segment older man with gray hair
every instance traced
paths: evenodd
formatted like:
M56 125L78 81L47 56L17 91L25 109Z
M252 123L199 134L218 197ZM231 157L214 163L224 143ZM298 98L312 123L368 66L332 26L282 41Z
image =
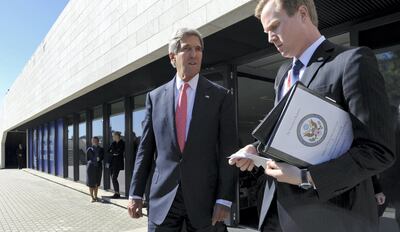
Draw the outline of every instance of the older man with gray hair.
M187 231L204 231L227 230L223 222L229 215L231 206L234 199L235 171L226 161L226 157L234 152L237 147L237 138L235 127L233 97L228 90L211 82L199 75L204 47L201 34L195 29L181 28L175 33L169 44L169 55L172 66L176 68L176 75L170 82L148 93L146 103L146 114L143 126L143 135L138 150L130 189L128 211L131 217L138 218L142 216L142 199L153 162L155 167L151 182L149 201L149 218L148 231L180 231L185 223Z

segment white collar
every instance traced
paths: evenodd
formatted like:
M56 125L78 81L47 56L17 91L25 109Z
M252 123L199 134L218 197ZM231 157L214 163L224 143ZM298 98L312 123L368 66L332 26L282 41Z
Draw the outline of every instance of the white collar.
M303 64L305 68L308 64L312 56L315 52L316 50L325 39L324 35L318 38L320 39L318 39L305 50L299 58L299 59ZM293 60L293 66L297 58L294 57Z
M188 82L187 82L192 90L196 91L199 78L199 74L197 74ZM179 91L184 82L179 76L177 72L176 77L176 86Z

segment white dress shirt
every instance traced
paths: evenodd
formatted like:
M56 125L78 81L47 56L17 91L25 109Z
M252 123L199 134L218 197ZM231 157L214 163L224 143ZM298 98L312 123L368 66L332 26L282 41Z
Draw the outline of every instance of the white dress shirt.
M188 82L189 86L186 91L187 97L187 110L185 140L186 141L192 116L193 107L195 98L195 95L199 78L199 74L198 74L194 77ZM184 82L176 73L176 79L175 98L175 112L177 107L179 98L180 90Z
M326 37L322 36L318 39L306 49L298 59L301 61L304 66L300 69L299 76L299 80L301 80L304 72L312 56L315 52L316 50L321 44L325 39L325 38ZM280 91L279 90L280 98L279 98L280 100L283 96L290 88L288 84L288 77L289 75L288 74L285 78L285 79ZM293 67L297 59L296 57L293 57L292 66ZM291 71L290 69L289 73Z

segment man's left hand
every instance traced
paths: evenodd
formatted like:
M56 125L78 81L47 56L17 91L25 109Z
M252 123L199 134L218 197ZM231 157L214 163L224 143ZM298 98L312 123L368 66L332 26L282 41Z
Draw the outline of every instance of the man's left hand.
M222 222L229 217L230 213L230 208L228 207L217 203L216 205L215 203L214 210L212 220L212 225L214 226L216 223L221 221Z
M301 182L301 170L298 168L292 165L286 163L280 162L271 161L267 161L267 163L265 173L270 176L274 177L277 181L287 183L294 185L299 185Z

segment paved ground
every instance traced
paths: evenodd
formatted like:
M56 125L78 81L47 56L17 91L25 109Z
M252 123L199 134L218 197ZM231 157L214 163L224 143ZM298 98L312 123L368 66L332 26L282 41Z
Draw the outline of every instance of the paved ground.
M147 231L147 217L138 220L130 219L127 213L126 207L127 203L127 199L113 199L109 198L112 193L99 189L99 195L105 203L91 203L88 193L88 189L84 184L33 170L29 169L18 170L14 169L0 169L0 231L80 231L84 232L99 231L118 232L118 231L141 232ZM255 232L255 230L242 228L228 228L228 232Z
M0 169L0 231L78 231L86 232L97 231L108 231L116 232L120 231L141 232L147 231L147 217L137 220L130 219L125 208L127 204L127 199L110 199L111 193L99 189L99 197L102 197L105 203L91 203L87 192L88 190L84 184L29 169L20 170L12 169ZM394 209L388 209L381 221L380 232L395 232L399 231L396 223L394 220ZM240 228L228 228L228 232L254 232L255 230Z
M0 231L108 231L146 231L147 223L147 218L143 218L139 220L133 220L128 217L126 209L109 203L90 203L90 197L80 192L20 170L4 169L0 171Z

